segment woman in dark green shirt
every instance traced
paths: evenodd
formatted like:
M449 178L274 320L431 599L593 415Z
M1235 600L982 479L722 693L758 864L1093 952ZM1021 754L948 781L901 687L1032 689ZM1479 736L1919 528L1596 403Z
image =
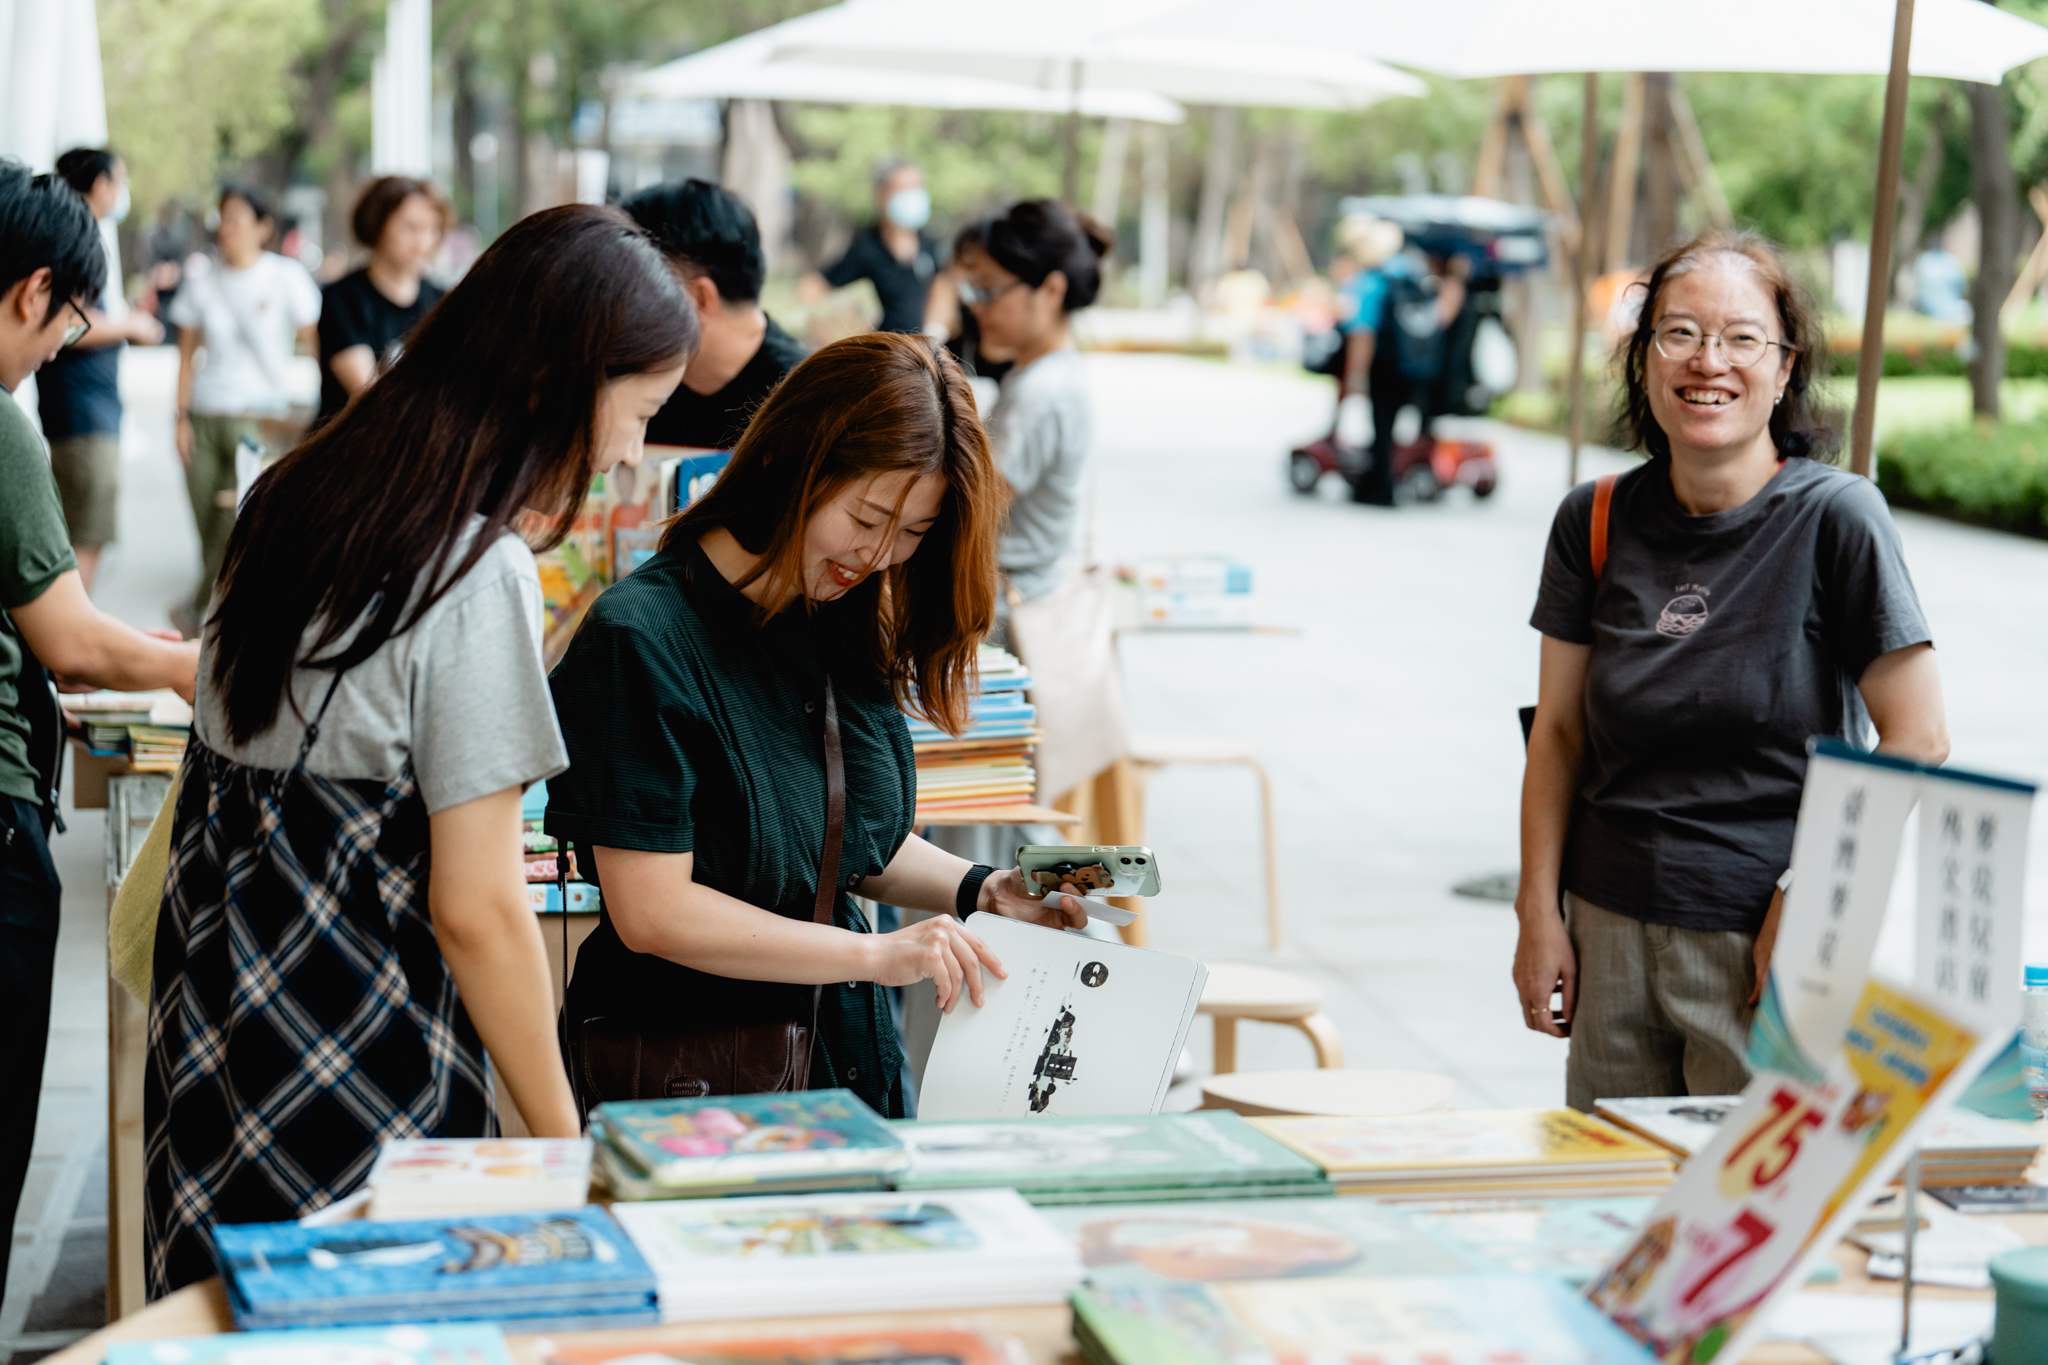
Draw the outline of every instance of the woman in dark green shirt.
M666 530L659 553L599 599L551 681L572 768L550 784L549 831L577 846L581 872L602 885L603 917L579 954L566 1005L572 1063L581 1102L714 1092L720 1081L658 1055L683 1032L809 1018L814 986L823 986L809 1083L850 1088L885 1115L903 1115L902 1057L882 988L933 979L942 1009L982 995L982 970L1004 975L999 960L960 920L977 909L1062 927L1086 922L1078 901L1030 898L1015 868L990 873L911 834L916 784L904 705L957 732L966 722L976 645L991 624L1003 486L958 364L919 338L869 333L824 348L795 368L756 413L717 486ZM831 925L811 922L827 833L826 709L836 710L845 774L844 829ZM605 1081L580 1062L582 1038L623 1033L646 1050L634 1082ZM847 891L951 916L875 935Z

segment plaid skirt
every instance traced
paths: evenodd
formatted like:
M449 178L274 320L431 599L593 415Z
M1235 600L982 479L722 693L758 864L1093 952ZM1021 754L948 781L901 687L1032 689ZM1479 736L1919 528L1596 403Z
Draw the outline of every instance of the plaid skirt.
M326 779L296 768L288 772L244 767L209 750L195 735L187 750L154 953L146 1077L145 1259L151 1299L216 1273L211 1225L296 1219L341 1198L361 1184L385 1139L495 1136L497 1127L490 1065L436 944L427 904L428 816L410 769L394 782Z

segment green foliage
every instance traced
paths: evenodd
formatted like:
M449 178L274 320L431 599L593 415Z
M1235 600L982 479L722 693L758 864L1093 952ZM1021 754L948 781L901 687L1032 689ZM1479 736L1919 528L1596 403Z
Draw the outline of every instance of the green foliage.
M1952 346L1908 347L1888 346L1883 354L1882 374L1886 378L1918 376L1959 377L1969 374L1968 361ZM2007 379L2048 378L2048 346L2009 343L2007 347L2005 373ZM1858 364L1858 352L1853 349L1830 350L1828 357L1828 373L1837 378L1854 380Z
M1060 119L1041 114L805 105L790 109L801 156L791 167L795 188L852 221L873 217L873 173L880 164L896 156L916 161L925 171L936 223L964 222L1017 199L1058 194L1064 146ZM1100 128L1089 127L1083 141L1084 165L1090 164Z
M2037 537L2048 537L2048 424L2008 424L1905 433L1885 441L1878 450L1878 484L1893 505L1921 509L1961 520Z
M276 142L300 117L294 105L302 88L298 61L324 28L319 0L98 0L110 142L129 163L134 199L144 212L168 196L204 197L221 171L257 155Z

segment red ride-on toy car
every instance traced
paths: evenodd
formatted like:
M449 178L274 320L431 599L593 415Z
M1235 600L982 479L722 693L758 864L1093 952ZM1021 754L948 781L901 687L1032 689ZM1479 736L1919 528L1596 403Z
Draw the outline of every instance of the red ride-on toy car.
M1446 488L1461 485L1469 488L1475 497L1486 498L1496 489L1498 474L1492 446L1481 442L1427 438L1395 446L1393 453L1393 482L1397 504L1436 501ZM1367 452L1339 445L1334 439L1325 438L1290 452L1289 479L1297 493L1312 494L1325 474L1336 473L1350 480L1369 458Z

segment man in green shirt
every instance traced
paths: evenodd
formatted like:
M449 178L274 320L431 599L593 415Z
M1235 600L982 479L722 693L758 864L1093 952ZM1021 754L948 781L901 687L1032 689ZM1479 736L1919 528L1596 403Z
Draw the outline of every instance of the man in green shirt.
M195 681L198 647L137 631L95 609L81 584L46 447L13 395L23 380L86 329L85 309L100 297L107 269L94 218L84 199L56 176L31 177L19 164L0 159L0 1285L4 1285L14 1217L30 1157L46 1044L62 892L46 842L56 800L32 756L52 735L30 718L48 706L46 668L66 690L174 688L189 701Z

